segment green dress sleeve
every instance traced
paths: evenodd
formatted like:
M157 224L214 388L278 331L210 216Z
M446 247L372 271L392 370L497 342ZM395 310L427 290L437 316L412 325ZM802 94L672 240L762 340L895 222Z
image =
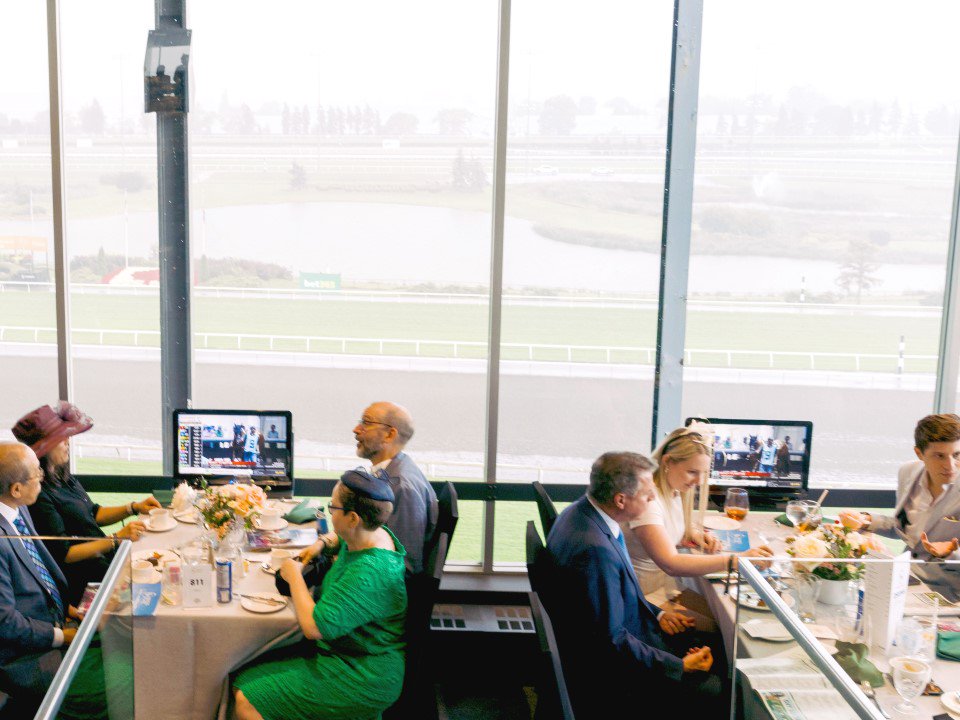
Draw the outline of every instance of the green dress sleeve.
M371 621L392 616L402 611L405 603L405 589L402 579L397 584L394 569L374 552L355 559L346 566L341 576L324 588L320 599L314 607L313 617L322 637L326 639L336 639Z

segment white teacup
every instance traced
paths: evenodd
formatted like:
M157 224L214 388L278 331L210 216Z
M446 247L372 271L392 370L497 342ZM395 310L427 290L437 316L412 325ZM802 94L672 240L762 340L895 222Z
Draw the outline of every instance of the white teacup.
M169 510L162 508L155 508L150 511L149 516L150 525L155 528L161 528L169 526L170 523L174 521Z
M159 574L153 564L147 560L135 560L131 562L132 574L132 580L136 583L150 583L155 582L158 578Z
M274 570L278 571L286 559L296 557L297 551L293 550L273 548L270 553L270 562L271 566Z
M276 529L282 527L282 518L281 511L275 508L267 507L261 511L257 521L257 527L264 529Z

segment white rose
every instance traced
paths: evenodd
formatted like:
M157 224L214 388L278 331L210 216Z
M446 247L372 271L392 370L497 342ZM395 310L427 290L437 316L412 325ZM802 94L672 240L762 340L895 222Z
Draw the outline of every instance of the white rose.
M804 535L799 537L792 543L791 547L792 555L797 558L825 558L829 556L828 547L826 543L821 539L812 535ZM808 572L813 570L821 563L817 562L804 562L795 564L801 569Z
M850 544L852 548L856 550L860 550L864 543L865 538L858 532L851 532L846 535L846 540L848 544Z

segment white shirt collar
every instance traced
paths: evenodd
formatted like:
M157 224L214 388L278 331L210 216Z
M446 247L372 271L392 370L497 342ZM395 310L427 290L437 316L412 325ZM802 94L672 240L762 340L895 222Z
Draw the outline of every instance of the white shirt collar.
M11 526L13 526L15 531L19 534L13 521L20 516L19 509L18 507L11 507L0 500L0 515L9 522Z
M391 462L393 458L391 458L378 463L371 465L371 471L375 473L380 470L385 470Z
M614 520L604 511L601 508L589 494L586 496L588 501L599 514L604 521L608 526L612 534L615 539L619 537L622 531L620 525Z

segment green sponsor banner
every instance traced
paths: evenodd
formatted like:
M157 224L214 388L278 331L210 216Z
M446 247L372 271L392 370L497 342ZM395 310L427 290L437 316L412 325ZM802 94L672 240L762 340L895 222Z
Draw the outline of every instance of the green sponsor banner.
M341 275L338 273L314 273L300 272L300 285L302 289L323 290L339 290L341 287Z

